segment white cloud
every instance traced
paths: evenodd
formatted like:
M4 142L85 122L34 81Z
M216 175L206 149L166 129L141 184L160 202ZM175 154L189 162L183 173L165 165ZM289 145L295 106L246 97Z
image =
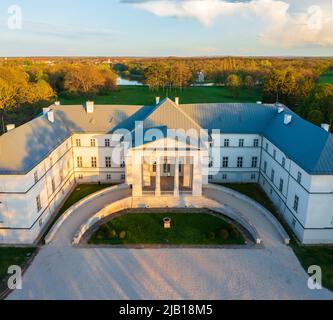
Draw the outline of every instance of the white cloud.
M159 17L173 17L181 19L195 19L203 25L207 27L212 27L217 18L231 16L237 18L242 24L242 18L247 18L254 19L262 24L262 30L258 35L259 39L265 43L274 44L281 46L289 46L312 45L328 46L333 45L333 11L329 2L321 0L317 1L322 12L321 27L314 28L308 23L315 19L313 11L310 14L307 7L298 8L298 12L292 12L290 4L292 4L293 0L261 0L236 1L226 0L144 0L132 4L137 8L147 11ZM246 31L248 20L242 26Z

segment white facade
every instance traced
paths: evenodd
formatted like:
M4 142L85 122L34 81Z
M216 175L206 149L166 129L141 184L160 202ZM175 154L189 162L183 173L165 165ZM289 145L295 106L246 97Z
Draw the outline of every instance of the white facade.
M192 196L202 196L202 186L208 183L259 183L263 189L276 206L292 230L303 243L333 243L333 175L310 175L294 162L281 150L260 134L213 133L214 148L219 148L218 158L211 155L211 149L197 149L191 157L186 154L176 156L164 148L153 154L148 154L148 161L133 161L138 150L144 154L144 147L130 149L128 154L119 148L115 134L99 132L73 133L28 172L20 174L0 174L0 244L31 244L36 241L70 192L77 183L108 183L112 184L125 182L132 186L134 196L141 196L146 192L153 192L155 197L161 195L161 178L172 184L172 191L176 197L182 192L191 192ZM183 150L192 149L187 145L183 145ZM150 146L158 145L161 141L151 143ZM93 106L88 113L94 115ZM120 157L114 157L114 153L120 153ZM167 171L163 172L163 164L167 167ZM203 170L208 167L208 171Z

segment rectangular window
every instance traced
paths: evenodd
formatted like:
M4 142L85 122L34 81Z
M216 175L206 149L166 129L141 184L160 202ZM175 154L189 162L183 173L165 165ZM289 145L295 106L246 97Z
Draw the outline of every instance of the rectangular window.
M91 167L93 168L97 168L97 158L95 157L91 157Z
M271 181L274 182L275 174L275 172L272 168L271 173Z
M212 174L211 176L210 174L208 177L209 180L212 180L213 178Z
M91 139L91 147L96 147L96 140L95 139Z
M163 172L167 174L171 172L171 165L166 163L163 165Z
M279 190L282 194L283 192L284 184L284 180L282 178L280 179Z
M111 168L111 157L105 157L105 164L106 168Z
M230 139L224 139L224 147L229 147L230 143Z
M265 148L266 152L268 152L269 146L267 142Z
M124 180L126 179L126 175L124 174L121 175L121 180L125 181Z
M179 173L182 173L182 166L183 165L179 164Z
M264 172L266 175L267 171L267 161L265 161L264 164Z
M40 212L42 210L41 199L39 194L36 198L37 213L38 212Z
M252 157L252 168L257 168L258 164L258 157Z
M156 173L157 169L157 164L158 163L154 162L153 167L153 173Z
M55 181L52 177L51 184L52 193L54 193L56 189L55 185Z
M293 209L296 211L294 212L298 212L299 206L299 198L296 194L294 200L294 204Z
M273 158L276 159L277 152L274 148L273 154Z
M125 168L125 161L122 161L120 166L121 168Z
M111 180L112 178L111 174L107 174L106 178L107 180Z
M49 160L50 160L50 167L54 166L53 165L53 158L51 156Z
M110 139L105 139L105 147L110 147Z
M223 157L223 168L228 168L229 164L229 157Z
M237 168L242 168L243 166L243 157L238 157L237 160Z
M244 147L244 139L239 139L239 147Z
M297 177L297 181L300 185L302 181L302 173L300 172L299 171Z
M286 160L286 159L284 156L282 159L282 167L285 168Z
M209 168L212 168L213 166L213 162L214 164L213 160L210 160L209 163Z
M227 174L223 174L222 176L222 180L227 180L228 177Z
M78 168L82 168L83 166L83 164L82 157L77 157L77 166Z
M259 147L259 139L254 139L253 144L254 147Z
M79 180L83 180L83 174L79 174L78 178Z
M256 180L256 174L251 174L251 180Z
M81 139L76 139L76 145L77 147L81 147Z
M37 170L34 174L34 180L35 184L38 183L39 177L38 179L38 174Z

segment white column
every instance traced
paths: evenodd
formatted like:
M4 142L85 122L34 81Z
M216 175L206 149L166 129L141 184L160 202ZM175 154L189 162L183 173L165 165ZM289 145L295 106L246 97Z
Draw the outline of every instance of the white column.
M157 157L156 162L156 180L155 178L156 183L156 187L155 194L156 196L160 196L161 194L161 166L160 159L161 158Z
M203 180L202 173L202 164L200 159L199 156L202 156L198 154L198 158L197 156L195 160L194 158L193 167L193 190L192 195L195 196L202 196L202 184Z
M145 187L149 187L151 184L150 168L150 164L148 159L145 159L143 165L143 184Z
M186 187L191 187L191 165L189 164L184 164L183 169L184 167L183 178L183 186Z
M142 169L143 171L142 164L143 163L138 161L138 163L133 163L132 166L132 173L131 171L132 177L132 194L134 197L139 196L139 197L142 196Z
M177 197L179 196L179 160L177 157L175 160L175 175L174 180L175 178L174 185L174 196Z

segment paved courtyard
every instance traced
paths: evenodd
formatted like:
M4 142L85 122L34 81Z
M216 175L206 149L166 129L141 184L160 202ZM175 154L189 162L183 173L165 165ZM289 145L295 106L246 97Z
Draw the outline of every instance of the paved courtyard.
M283 244L279 235L269 222L260 213L240 202L233 204L244 214L248 214L264 241L263 248L245 249L140 249L76 248L71 246L70 241L80 225L94 212L102 208L106 201L113 201L120 198L125 191L119 191L101 197L81 208L65 221L52 243L43 247L24 276L23 283L23 290L17 290L10 295L8 299L164 299L196 299L200 300L213 299L333 299L333 293L325 289L314 291L307 288L308 277L290 247ZM224 202L237 200L224 195Z

